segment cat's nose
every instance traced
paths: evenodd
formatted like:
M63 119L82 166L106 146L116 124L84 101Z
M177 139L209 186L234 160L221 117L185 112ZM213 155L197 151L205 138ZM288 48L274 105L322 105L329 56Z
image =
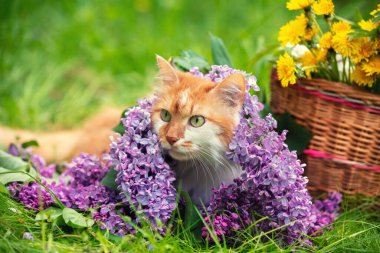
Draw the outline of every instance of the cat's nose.
M178 141L180 139L177 137L171 136L167 136L166 138L170 145L172 145Z

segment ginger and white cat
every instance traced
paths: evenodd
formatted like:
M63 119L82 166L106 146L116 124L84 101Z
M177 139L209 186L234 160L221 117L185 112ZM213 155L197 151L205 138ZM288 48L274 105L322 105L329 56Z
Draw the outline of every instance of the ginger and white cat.
M157 59L160 72L159 77L161 84L156 92L157 99L153 107L151 114L154 130L158 135L163 148L175 161L172 168L175 170L178 182L184 191L187 191L196 204L207 203L211 196L213 187L218 187L222 182L227 184L232 183L233 179L241 175L242 171L240 167L225 158L225 154L233 135L233 130L239 122L239 117L245 94L245 77L239 73L234 74L217 84L205 78L197 77L191 74L182 72L175 69L159 55Z

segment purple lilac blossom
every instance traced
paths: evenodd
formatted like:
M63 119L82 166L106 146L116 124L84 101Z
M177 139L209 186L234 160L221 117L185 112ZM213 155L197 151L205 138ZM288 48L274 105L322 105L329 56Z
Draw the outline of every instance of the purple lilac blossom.
M44 159L40 156L35 154L31 154L30 156L30 160L36 170L42 177L49 178L53 178L54 175L56 171L56 164L54 164L46 165L46 163Z
M63 177L67 177L69 180L68 184L74 188L78 186L89 186L99 182L105 175L109 170L108 166L101 163L100 159L93 155L83 153L78 156L74 158L65 171L62 175Z
M53 204L54 200L48 192L41 185L36 182L31 182L24 185L20 184L16 182L12 182L14 183L9 184L8 189L12 197L17 200L29 209L36 211L47 208ZM42 182L50 189L54 188L55 184L49 184L46 182Z
M161 151L159 140L157 135L153 132L150 117L151 100L146 99L138 102L138 106L130 109L126 112L122 122L125 128L125 133L112 140L111 144L110 153L111 158L117 172L117 178L118 188L125 204L132 204L133 208L143 215L135 220L137 224L142 216L147 219L158 229L156 221L158 219L165 223L170 219L172 212L176 206L176 191L173 183L175 179L174 173L165 161Z
M23 235L23 239L28 240L34 241L35 240L33 234L29 232L24 232Z
M327 225L332 223L337 217L338 216L339 204L342 200L342 196L340 193L334 192L330 192L327 199L321 200L316 200L314 203L312 211L315 215L316 216L316 220L314 226L310 228L308 234L319 235L323 233L323 228L327 226L327 229L331 229L332 227Z
M100 183L103 178L110 168L107 162L103 163L100 159L93 155L83 153L72 160L65 172L61 176L61 182L68 181L66 186L57 193L62 193L63 201L65 205L85 211L91 208L95 208L108 203L117 203L120 199L115 191L108 188Z
M227 158L242 166L244 171L241 177L235 180L235 184L229 185L230 197L226 199L225 186L215 189L212 199L207 209L208 213L214 214L224 209L224 216L237 212L244 214L250 210L254 211L263 216L270 218L259 223L258 227L265 231L280 227L278 235L287 243L291 244L296 240L310 233L317 224L319 218L322 225L333 220L328 220L317 211L311 202L311 198L306 188L307 178L302 176L305 165L300 163L295 151L290 151L285 143L286 130L279 134L275 130L277 123L270 114L263 118L258 115L263 108L263 104L259 103L257 97L250 94L251 90L257 91L256 79L252 76L246 75L246 83L247 91L241 114L239 125L235 129L233 138L226 154ZM236 71L226 66L212 66L211 72L203 76L215 82L219 82ZM325 214L336 212L338 205L334 204ZM216 220L217 215L212 222L220 224L220 217ZM339 203L339 197L335 197L336 203ZM231 228L227 226L223 231L227 231ZM244 221L239 226L244 227ZM241 194L245 198L238 198Z
M101 229L107 229L113 234L119 235L122 236L128 233L134 233L135 231L131 225L123 220L119 213L122 215L126 215L130 212L125 212L125 208L121 207L117 208L115 204L114 203L111 203L103 205L97 210L93 212L93 219L98 221L101 222Z
M47 165L45 160L40 156L36 154L32 154L30 148L24 149L21 145L11 144L8 149L8 153L14 156L18 156L22 158L22 159L26 161L30 160L31 163L38 173L43 177L48 178L52 178L56 171L56 165L54 164Z

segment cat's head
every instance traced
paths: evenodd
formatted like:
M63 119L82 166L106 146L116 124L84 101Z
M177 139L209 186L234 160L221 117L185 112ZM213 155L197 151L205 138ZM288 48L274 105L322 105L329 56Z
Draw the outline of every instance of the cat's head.
M186 160L208 156L212 156L213 152L225 151L229 144L233 135L233 131L239 120L240 111L244 100L245 92L245 79L244 75L239 73L233 74L219 83L215 83L205 78L197 77L189 73L182 72L175 69L165 60L161 57L157 55L157 60L159 68L159 84L156 90L156 99L152 109L151 116L154 129L158 135L163 148L176 160Z

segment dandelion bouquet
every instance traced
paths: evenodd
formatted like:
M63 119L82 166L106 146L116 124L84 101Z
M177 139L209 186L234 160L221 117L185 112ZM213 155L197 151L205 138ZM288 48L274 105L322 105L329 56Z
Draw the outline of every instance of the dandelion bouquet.
M370 14L371 18L367 20L362 20L356 23L342 18L334 14L334 5L332 0L291 0L286 3L289 10L302 10L301 14L280 28L278 38L285 52L277 59L277 75L283 87L296 83L297 78L321 78L355 85L364 86L368 89L374 90L379 87L380 67L380 4ZM327 26L327 31L322 31L322 25Z

